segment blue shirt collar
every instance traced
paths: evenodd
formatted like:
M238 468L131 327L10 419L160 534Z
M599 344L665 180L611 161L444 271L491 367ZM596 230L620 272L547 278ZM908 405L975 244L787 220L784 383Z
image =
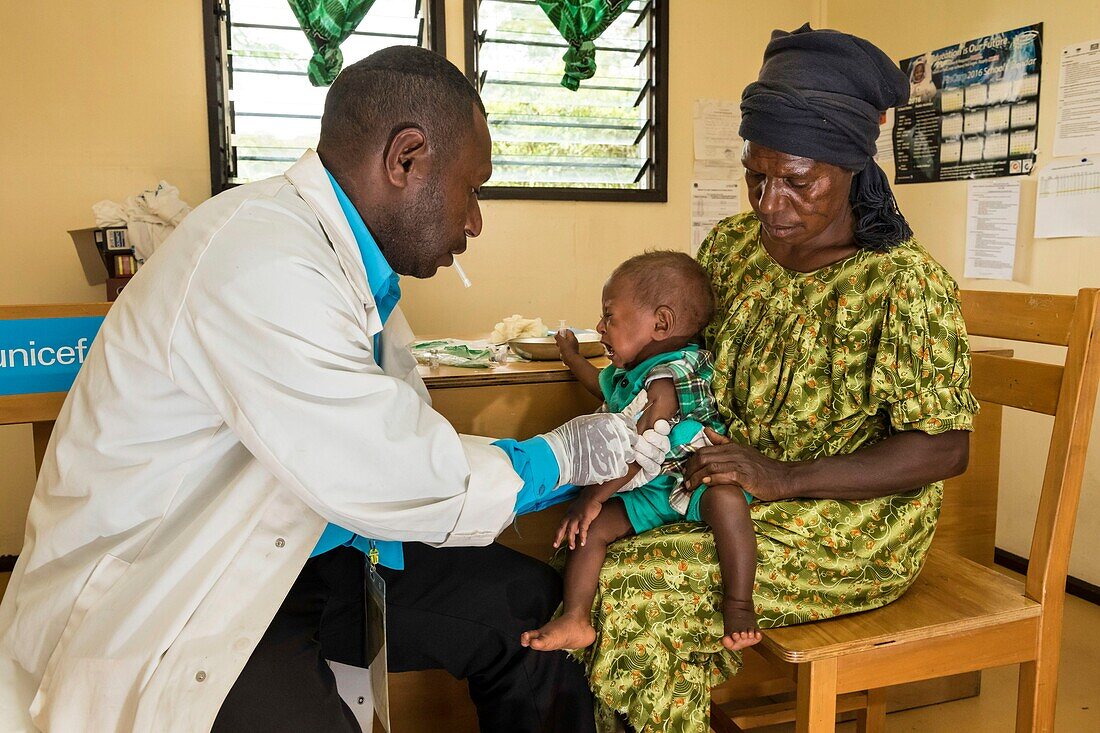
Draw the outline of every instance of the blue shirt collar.
M347 220L356 241L366 273L368 283L381 319L385 323L401 296L398 275L388 263L359 213L331 173L325 169L342 210Z

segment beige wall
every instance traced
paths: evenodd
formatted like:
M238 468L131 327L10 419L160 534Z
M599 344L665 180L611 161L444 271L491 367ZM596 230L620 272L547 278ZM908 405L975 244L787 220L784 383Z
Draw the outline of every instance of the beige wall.
M102 199L122 200L165 179L177 185L186 201L197 203L210 194L201 1L120 0L110 3L70 1L64 2L0 3L0 140L4 149L0 164L0 258L0 304L103 301L103 286L88 287L66 230L94 225L90 205ZM0 431L0 554L17 552L21 546L26 508L34 481L29 427L9 427Z
M474 285L466 291L453 273L443 271L431 282L404 281L402 307L415 329L422 333L457 335L487 335L501 318L515 313L541 317L555 327L561 318L576 326L593 327L600 311L600 290L607 275L621 261L648 248L690 249L689 189L692 165L692 102L697 98L739 99L742 88L755 77L772 28L790 28L817 17L816 0L781 0L765 3L749 3L732 0L674 0L670 4L669 165L667 203L628 203L483 201L484 230L461 260ZM448 38L449 56L458 64L463 56L462 39L451 33ZM449 2L451 28L461 21L461 3Z
M118 0L107 14L95 3L32 3L0 5L0 88L5 90L0 136L5 142L0 202L8 267L0 269L0 303L87 301L101 297L101 289L86 286L65 230L91 225L90 205L101 198L121 199L164 178L178 185L185 199L195 205L209 193L200 2ZM1058 0L1042 12L1019 0L964 3L935 0L921 4L921 18L886 11L884 3L866 0L780 0L763 4L716 0L677 0L671 3L670 135L669 202L660 204L485 201L485 230L462 260L475 285L467 292L448 271L432 282L407 282L405 310L420 333L486 334L498 319L515 312L590 326L597 317L599 288L608 271L623 258L649 247L688 249L692 100L701 97L735 99L756 72L770 30L826 18L828 25L870 37L896 58L984 34L1043 20L1046 45L1040 148L1046 152L1052 143L1057 67L1052 61L1063 44L1100 36L1100 11L1091 3ZM1004 485L998 544L1025 555L1042 457L1034 446L1050 431L1048 422L1011 416L1006 420ZM1010 285L963 281L964 286L1067 292L1100 283L1100 249L1096 240L1033 241L1025 234L1021 239L1020 282ZM899 199L921 237L952 272L961 275L965 204L963 183L900 187ZM26 506L33 484L29 429L3 428L0 437L0 554L19 551ZM1084 551L1100 522L1100 440L1095 441L1077 547L1071 573L1100 583L1100 558ZM1026 233L1033 215L1034 180L1028 180L1021 226ZM447 0L449 28L461 27L461 0ZM450 32L449 56L461 64L461 34Z
M826 21L828 26L870 38L896 60L1000 31L1043 21L1043 55L1040 107L1039 167L1050 163L1055 125L1061 48L1072 43L1100 38L1100 3L1059 0L1041 4L1024 0L927 0L919 4L920 15L883 13L883 3L872 0L833 0L827 5ZM895 188L901 207L930 251L958 278L962 288L1075 294L1080 287L1100 287L1100 238L1037 240L1031 236L1034 220L1036 175L1023 179L1016 276L1014 283L962 279L966 221L966 182L899 186ZM1024 557L1028 554L1052 419L1008 409L1004 422L1000 502L997 533L997 546ZM1094 428L1070 573L1093 583L1100 583L1100 557L1095 539L1100 528L1100 420ZM1017 354L1034 360L1062 359L1065 350L1013 344ZM898 8L916 6L898 3Z

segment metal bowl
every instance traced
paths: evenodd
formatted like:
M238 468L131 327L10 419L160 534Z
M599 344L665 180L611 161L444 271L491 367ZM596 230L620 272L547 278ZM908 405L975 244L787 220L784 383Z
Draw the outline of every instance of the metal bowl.
M537 361L552 360L558 360L562 358L554 336L511 339L508 343L513 352L523 358ZM580 334L578 338L580 354L587 359L605 355L605 351L598 335Z

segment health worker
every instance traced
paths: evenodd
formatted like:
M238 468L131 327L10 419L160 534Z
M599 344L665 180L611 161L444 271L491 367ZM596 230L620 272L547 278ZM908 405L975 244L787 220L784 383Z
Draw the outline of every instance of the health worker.
M421 48L385 49L345 69L328 92L317 151L307 151L284 175L227 190L194 210L128 285L105 321L59 414L30 507L24 544L0 610L0 730L176 733L360 731L371 711L345 703L369 698L365 633L364 580L370 562L385 582L389 670L443 669L467 681L483 732L593 730L592 700L581 667L561 653L543 654L519 647L520 632L546 622L559 603L560 581L548 566L492 542L520 513L556 502L558 486L595 484L624 474L630 461L642 466L639 482L654 477L669 443L614 414L581 416L534 440L490 440L461 435L434 410L407 346L414 338L399 308L399 276L427 278L450 264L483 229L477 190L491 176L491 143L483 104L471 83L448 61Z

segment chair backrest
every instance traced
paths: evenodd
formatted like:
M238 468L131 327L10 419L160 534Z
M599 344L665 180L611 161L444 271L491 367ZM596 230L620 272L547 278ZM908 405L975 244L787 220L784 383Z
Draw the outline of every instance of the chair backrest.
M1055 416L1033 536L1025 591L1027 596L1045 605L1050 600L1060 605L1064 592L1072 540L1100 378L1100 298L1098 289L1081 289L1076 297L1042 294L963 291L960 297L968 334L1067 347L1064 366L985 354L974 354L972 391L979 400Z

